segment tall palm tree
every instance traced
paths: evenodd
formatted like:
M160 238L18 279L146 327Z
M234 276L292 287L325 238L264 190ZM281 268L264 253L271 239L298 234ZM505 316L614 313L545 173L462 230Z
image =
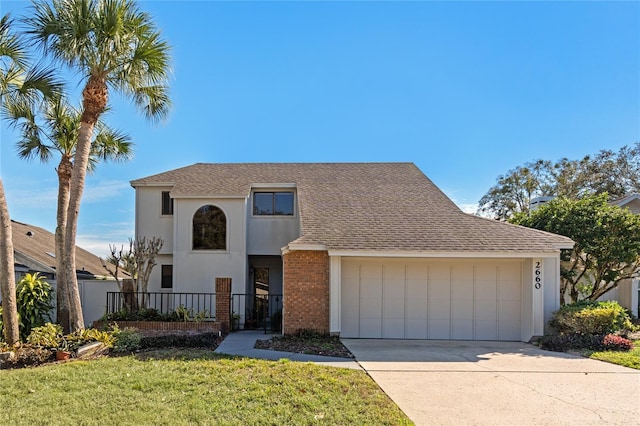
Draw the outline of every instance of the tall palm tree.
M43 0L34 3L31 15L25 19L31 39L57 61L79 72L86 79L82 95L82 107L81 120L72 173L63 258L70 299L70 321L72 330L84 328L75 267L75 244L80 203L85 184L86 170L90 156L92 135L99 118L107 106L109 91L114 90L133 100L134 104L149 118L155 120L166 117L170 104L167 84L170 72L169 46L161 37L150 16L139 10L134 0L53 0L51 5Z
M57 320L67 334L70 330L69 317L69 295L63 262L64 242L73 164L72 160L74 155L80 127L80 112L69 105L62 96L48 99L42 106L42 111L38 112L24 105L15 105L8 108L7 117L11 125L20 129L23 138L17 144L19 157L28 160L37 158L44 162L48 162L56 152L60 154L60 160L56 170L58 177L57 225L55 235L55 244L57 279ZM96 127L96 137L92 143L88 167L89 172L93 171L98 161L126 161L132 157L130 136L111 129L99 120Z
M4 15L0 20L0 112L4 114L7 107L18 104L32 104L45 96L52 96L61 88L61 84L55 79L52 71L35 68L29 69L28 58L21 39L11 29L12 21L8 15ZM4 190L4 186L0 177L0 289L2 297L4 336L5 340L10 346L19 342L19 330L16 299L14 264L14 252L12 240L11 223Z

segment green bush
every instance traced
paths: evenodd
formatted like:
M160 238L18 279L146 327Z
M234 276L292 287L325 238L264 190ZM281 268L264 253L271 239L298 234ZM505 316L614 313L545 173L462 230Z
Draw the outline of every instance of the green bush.
M94 342L100 342L109 348L113 347L116 340L116 338L113 332L96 330L98 329L88 328L90 329L79 330L68 335L64 336L71 350L75 350L79 347L86 344Z
M57 324L47 323L45 325L33 328L31 332L27 337L26 342L31 345L43 348L52 349L59 347L63 339L63 331L61 326Z
M140 348L141 336L136 329L130 328L126 328L123 330L115 329L113 332L115 339L113 343L113 351L117 353L131 353Z
M540 339L539 343L541 348L552 351L563 352L568 350L619 351L628 351L633 348L633 344L630 340L614 334L600 335L574 334L564 334L552 336L545 336Z
M31 332L32 328L41 326L45 324L45 318L49 318L49 314L53 307L52 303L54 295L53 288L37 273L33 274L27 274L21 278L16 287L17 306L21 339L25 339Z
M622 307L615 301L604 301L600 302L588 301L582 301L577 303L566 305L560 308L553 316L549 324L562 334L601 335L620 332L625 333L635 329L627 310Z

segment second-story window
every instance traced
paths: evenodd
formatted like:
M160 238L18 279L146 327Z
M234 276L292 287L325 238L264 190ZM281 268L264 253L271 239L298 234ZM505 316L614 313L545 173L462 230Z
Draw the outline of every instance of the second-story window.
M292 216L294 213L294 192L254 192L253 201L253 215L271 215Z
M163 191L162 194L162 209L161 214L164 215L173 215L173 200L170 196L170 195L169 191Z

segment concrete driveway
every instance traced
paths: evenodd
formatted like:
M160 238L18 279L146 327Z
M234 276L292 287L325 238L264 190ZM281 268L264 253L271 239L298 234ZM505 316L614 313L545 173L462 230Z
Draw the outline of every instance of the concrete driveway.
M640 371L567 354L544 351L530 344L511 342L489 342L404 340L343 339L344 343L354 355L363 368L417 425L585 425L594 424L637 425L640 420Z

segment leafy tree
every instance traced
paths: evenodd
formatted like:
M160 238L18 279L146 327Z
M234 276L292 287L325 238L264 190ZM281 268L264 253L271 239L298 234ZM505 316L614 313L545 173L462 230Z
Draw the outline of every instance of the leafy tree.
M34 2L32 13L25 19L31 39L56 61L86 77L82 94L82 106L80 126L72 173L63 256L64 267L69 289L71 330L84 329L80 299L75 271L75 244L80 203L85 184L87 166L90 158L92 137L96 123L107 107L109 91L113 90L129 98L149 119L160 119L167 115L170 103L167 84L169 73L169 46L161 37L150 17L139 9L133 0L53 0L51 4L43 0Z
M622 280L640 276L640 215L636 215L625 209L609 204L607 193L576 200L561 198L554 199L527 215L522 213L515 215L510 221L517 224L566 236L574 240L575 244L573 250L561 250L561 303L565 302L565 295L569 296L573 303L581 299L595 300L618 286Z
M561 159L555 162L540 160L520 166L498 177L497 182L479 201L478 213L504 220L517 213L528 212L531 199L540 196L555 196L576 199L591 195L606 193L613 199L618 199L636 192L640 192L640 141L634 145L622 147L618 152L602 150L594 156L586 156L579 160Z
M28 59L23 42L11 29L13 22L7 14L0 19L0 111L4 117L6 109L14 105L27 104L32 105L44 97L53 96L60 90L61 86L51 70L34 67L29 67ZM17 308L15 294L14 253L12 240L11 223L3 185L0 177L0 289L2 297L2 312L4 328L4 339L10 346L19 342L19 330Z
M12 125L20 129L22 138L17 145L19 157L28 160L37 158L44 162L51 160L55 153L60 154L60 160L56 169L58 178L57 224L55 238L56 265L58 286L57 297L57 319L67 334L70 330L69 317L69 295L63 260L65 230L67 225L67 214L75 149L80 129L80 112L69 105L62 95L35 106L23 104L10 106L7 110L7 117ZM96 137L92 143L87 171L92 172L98 162L107 160L124 161L132 157L131 143L129 136L111 129L99 120L96 125Z

